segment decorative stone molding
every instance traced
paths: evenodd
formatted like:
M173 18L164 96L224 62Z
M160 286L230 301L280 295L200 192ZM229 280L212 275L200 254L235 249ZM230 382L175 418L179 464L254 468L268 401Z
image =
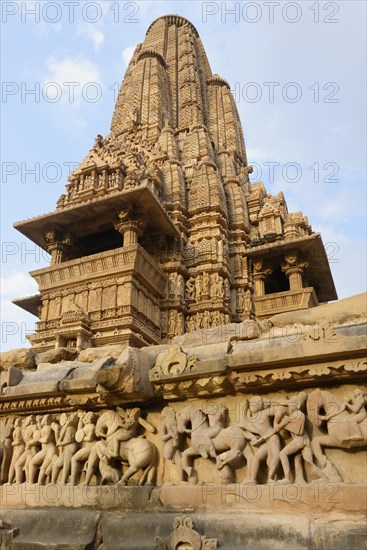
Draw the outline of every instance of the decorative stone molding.
M159 537L156 537L156 546L157 550L216 550L218 546L218 539L208 539L204 536L200 535L195 528L193 520L189 517L177 517L174 521L172 534L165 540Z

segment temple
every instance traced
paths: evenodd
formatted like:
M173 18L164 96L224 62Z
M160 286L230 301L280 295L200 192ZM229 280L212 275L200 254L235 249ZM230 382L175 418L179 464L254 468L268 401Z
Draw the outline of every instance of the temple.
M195 26L181 16L167 15L153 22L133 55L119 93L109 136L98 135L90 152L72 174L54 212L14 224L18 230L51 254L50 266L30 273L39 285L39 294L16 300L16 304L39 317L35 333L28 338L32 346L0 353L0 550L268 550L366 550L367 374L366 346L367 317L366 294L335 301L337 297L322 240L301 213L288 213L283 194L269 195L261 182L251 183L240 119L228 83L211 70Z
M170 15L160 18L151 24L142 43L136 49L123 80L112 119L110 134L104 138L99 135L87 156L73 172L54 212L16 223L14 227L51 255L51 266L31 272L39 287L39 295L14 300L16 304L39 317L36 332L29 338L34 350L43 351L57 347L97 347L118 342L139 347L166 342L184 333L254 318L262 319L278 313L309 308L337 298L327 258L320 234L314 232L302 212L289 213L283 194L269 195L261 182L251 184L248 177L253 168L248 164L241 123L229 84L217 74L212 74L202 43L194 26L182 17Z

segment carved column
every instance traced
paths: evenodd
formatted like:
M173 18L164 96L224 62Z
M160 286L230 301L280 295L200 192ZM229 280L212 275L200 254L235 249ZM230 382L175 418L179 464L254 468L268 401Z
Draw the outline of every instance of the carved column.
M68 234L64 236L58 230L52 229L44 233L44 239L45 237L47 251L51 256L51 265L59 264L68 259L68 250L75 245L72 235Z
M308 266L308 262L299 262L298 257L296 253L290 253L285 256L285 262L282 263L282 270L289 279L290 290L298 290L303 288L302 275L304 271Z
M264 268L262 260L255 260L253 263L253 272L254 290L255 296L261 296L265 295L265 279L272 271L268 268Z
M78 331L77 336L76 345L76 349L79 351L81 351L83 347L83 335L82 331Z
M138 239L143 235L145 227L143 220L132 219L131 213L128 211L122 211L118 214L120 221L115 224L115 228L123 237L123 247L127 247L135 245L138 243Z

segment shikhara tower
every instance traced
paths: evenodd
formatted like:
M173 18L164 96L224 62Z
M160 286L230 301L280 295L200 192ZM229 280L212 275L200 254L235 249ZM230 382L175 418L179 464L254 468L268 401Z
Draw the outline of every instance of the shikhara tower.
M51 254L51 266L31 272L39 287L39 294L14 301L21 307L40 317L35 334L29 338L36 352L62 346L81 348L123 342L136 346L165 342L179 334L252 318L264 318L275 313L306 308L337 298L321 236L313 231L302 213L288 213L283 194L268 195L262 183L249 184L250 172L241 125L229 84L211 71L202 43L194 26L181 16L168 15L155 20L148 29L144 42L136 48L119 93L108 137L98 136L92 149L71 176L54 212L14 224L17 229Z

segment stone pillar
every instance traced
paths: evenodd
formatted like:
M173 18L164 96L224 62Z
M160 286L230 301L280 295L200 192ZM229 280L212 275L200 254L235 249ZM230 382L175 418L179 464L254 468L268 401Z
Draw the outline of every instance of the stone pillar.
M290 253L285 256L285 262L282 263L282 270L288 278L291 291L299 290L303 288L302 276L303 272L308 266L307 262L299 262L298 257L296 253Z
M68 234L64 236L58 230L52 229L44 233L44 239L45 237L47 251L51 256L51 265L59 264L66 260L68 255L68 251L71 247L75 245L74 240L71 234Z
M57 335L55 342L55 349L59 349L58 348L62 347L62 339L60 335Z
M255 296L261 296L265 295L265 279L272 271L268 268L264 268L262 260L255 260L253 263L253 270L254 292Z
M115 228L123 237L123 247L127 247L136 245L138 243L138 239L144 234L145 225L142 220L137 220L131 219L130 213L125 211L119 212L119 217L121 221L115 224Z
M77 350L80 351L83 349L83 334L80 330L77 334L76 347Z

